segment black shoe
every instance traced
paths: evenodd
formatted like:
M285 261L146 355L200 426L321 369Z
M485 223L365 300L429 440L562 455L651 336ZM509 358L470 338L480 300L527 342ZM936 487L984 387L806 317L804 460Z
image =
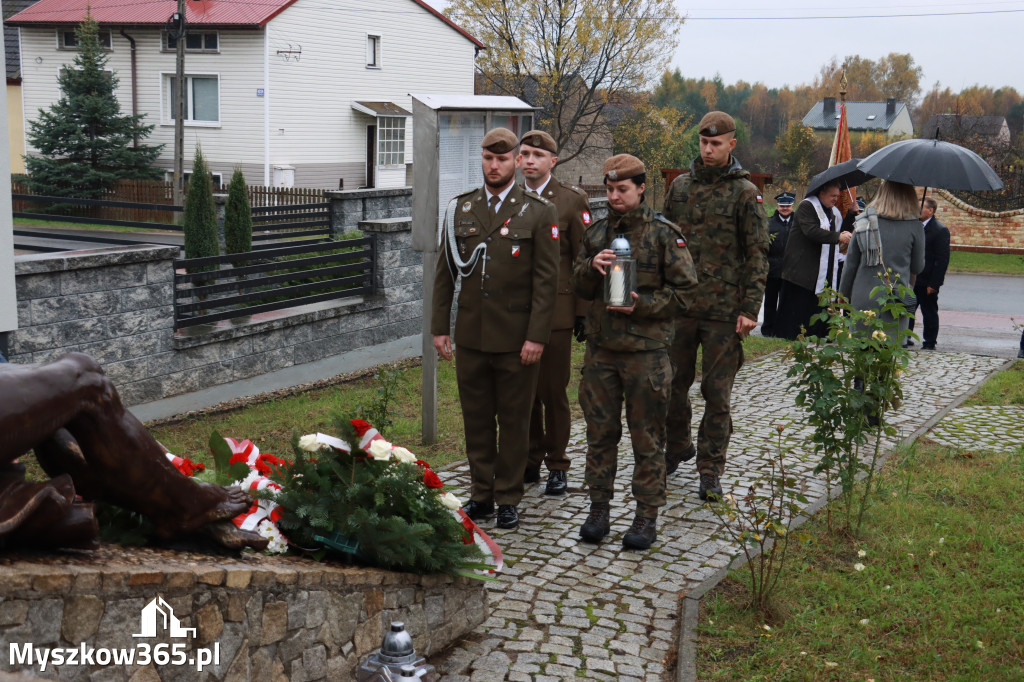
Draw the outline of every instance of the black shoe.
M515 505L499 505L496 520L496 527L504 529L513 529L519 526L519 516Z
M932 351L936 350L936 345L933 343L923 343L921 347L922 350L932 350Z
M688 462L696 456L696 447L692 442L688 448L680 452L666 452L665 458L666 462L666 475L671 475L676 472L681 462Z
M580 530L580 537L583 541L591 543L599 543L610 531L610 503L591 503L591 510L586 520Z
M719 476L715 474L705 473L700 474L699 493L699 499L704 500L717 501L721 499L723 495L723 491L720 484Z
M623 536L623 547L638 550L645 550L650 548L657 536L656 527L656 519L642 516L637 514L630 528Z
M529 484L538 482L540 479L540 469L538 468L527 467L524 473L523 480L524 484Z
M1018 358L1024 359L1024 348L1023 348L1021 349L1020 349L1017 355L1017 359Z
M907 339L904 344L904 347L911 347L915 345L915 342L911 339Z
M475 521L487 519L494 513L494 506L493 502L481 502L470 500L461 508L469 518Z
M565 493L567 489L567 471L550 471L545 491L545 495L561 495Z

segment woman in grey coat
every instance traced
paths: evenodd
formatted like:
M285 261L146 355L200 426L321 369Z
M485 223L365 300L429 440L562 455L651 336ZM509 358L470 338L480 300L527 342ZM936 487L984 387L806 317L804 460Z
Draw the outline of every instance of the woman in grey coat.
M914 187L903 183L885 181L866 211L858 218L847 256L839 291L856 308L862 310L878 310L878 300L870 298L870 292L884 282L882 276L886 270L891 270L893 280L907 287L912 287L911 275L915 275L924 268L924 229L919 217L917 194ZM884 316L886 322L895 323L893 316ZM905 329L908 321L904 317L900 329ZM898 330L892 323L890 335Z

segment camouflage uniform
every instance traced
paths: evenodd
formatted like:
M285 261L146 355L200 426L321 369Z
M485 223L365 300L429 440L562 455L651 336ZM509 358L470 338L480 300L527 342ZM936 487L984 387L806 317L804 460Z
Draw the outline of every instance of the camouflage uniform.
M764 292L768 270L767 253L768 246L767 219L759 190L748 180L749 174L730 156L730 164L708 168L699 157L692 163L690 174L678 177L669 188L664 207L665 215L681 228L694 262L698 280L697 287L688 291L684 302L685 312L677 317L675 335L671 353L674 375L667 427L668 453L683 453L692 447L690 388L694 380L697 348L702 347L702 372L701 391L706 403L697 438L697 468L699 473L722 475L732 426L730 411L731 391L735 376L743 362L742 340L736 332L737 317L742 315L756 322Z
M682 291L697 284L692 261L678 228L643 205L623 215L610 210L609 217L594 224L584 235L582 247L574 267L573 285L578 297L593 301L586 320L587 350L580 388L580 401L587 424L588 447L585 480L589 484L592 503L608 503L612 498L621 428L622 403L625 398L627 421L631 435L635 462L632 486L638 514L652 519L665 501L664 424L672 375L668 352ZM629 315L607 310L603 302L605 280L592 265L593 256L609 246L618 233L628 238L637 267L637 295L635 310Z

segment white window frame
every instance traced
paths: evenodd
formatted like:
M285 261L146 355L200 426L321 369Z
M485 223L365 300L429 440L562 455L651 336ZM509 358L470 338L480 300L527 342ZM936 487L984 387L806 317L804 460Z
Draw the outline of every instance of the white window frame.
M78 45L69 46L65 44L65 35L75 36L75 29L58 29L56 32L57 50L72 51L76 52L80 49ZM98 33L99 41L102 48L107 51L113 51L112 42L112 32L109 30L100 30Z
M368 33L366 36L366 69L382 69L382 36L379 34L372 34Z
M210 172L211 178L217 187L224 187L223 178L223 172ZM169 182L173 182L173 171L165 171L165 180ZM187 184L192 174L192 171L183 171L185 185Z
M187 37L186 39L185 53L202 53L215 54L220 53L221 38L218 31L195 31L203 36L203 41L204 47L197 49L187 47ZM161 52L176 52L176 47L169 46L169 35L167 31L161 31ZM216 36L217 48L211 49L205 47L206 36L211 34Z
M407 142L406 138L407 116L377 116L377 167L396 167L405 165L406 149ZM396 121L401 123L398 125L385 125Z
M189 72L184 75L191 95L192 78L217 78L217 105L218 117L217 121L193 120L187 116L184 122L186 127L220 127L222 114L221 78L219 73ZM170 91L171 80L176 77L176 72L161 72L160 76L161 100L161 113L162 125L174 125L174 113L171 109L173 102L173 97ZM188 101L193 101L190 95Z

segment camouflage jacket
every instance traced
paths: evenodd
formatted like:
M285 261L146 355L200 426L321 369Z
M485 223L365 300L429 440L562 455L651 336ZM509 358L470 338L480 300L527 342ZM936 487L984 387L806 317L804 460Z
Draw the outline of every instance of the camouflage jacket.
M739 314L757 321L765 287L768 269L767 251L768 245L767 219L759 190L749 179L749 175L733 157L727 166L706 167L699 157L691 165L691 173L676 178L669 188L664 205L665 216L681 228L692 257L698 278L698 286L689 291L690 298L684 301L687 316L717 321L735 321Z
M697 280L692 261L679 228L644 205L625 214L619 214L610 209L608 217L596 222L585 232L581 248L573 268L573 287L580 298L593 302L589 307L586 323L587 339L608 350L619 351L643 351L669 347L674 333L674 318L678 313L686 292L696 286ZM608 247L619 233L628 239L636 266L637 298L634 311L629 315L607 310L604 301L604 278L592 265L592 257Z

